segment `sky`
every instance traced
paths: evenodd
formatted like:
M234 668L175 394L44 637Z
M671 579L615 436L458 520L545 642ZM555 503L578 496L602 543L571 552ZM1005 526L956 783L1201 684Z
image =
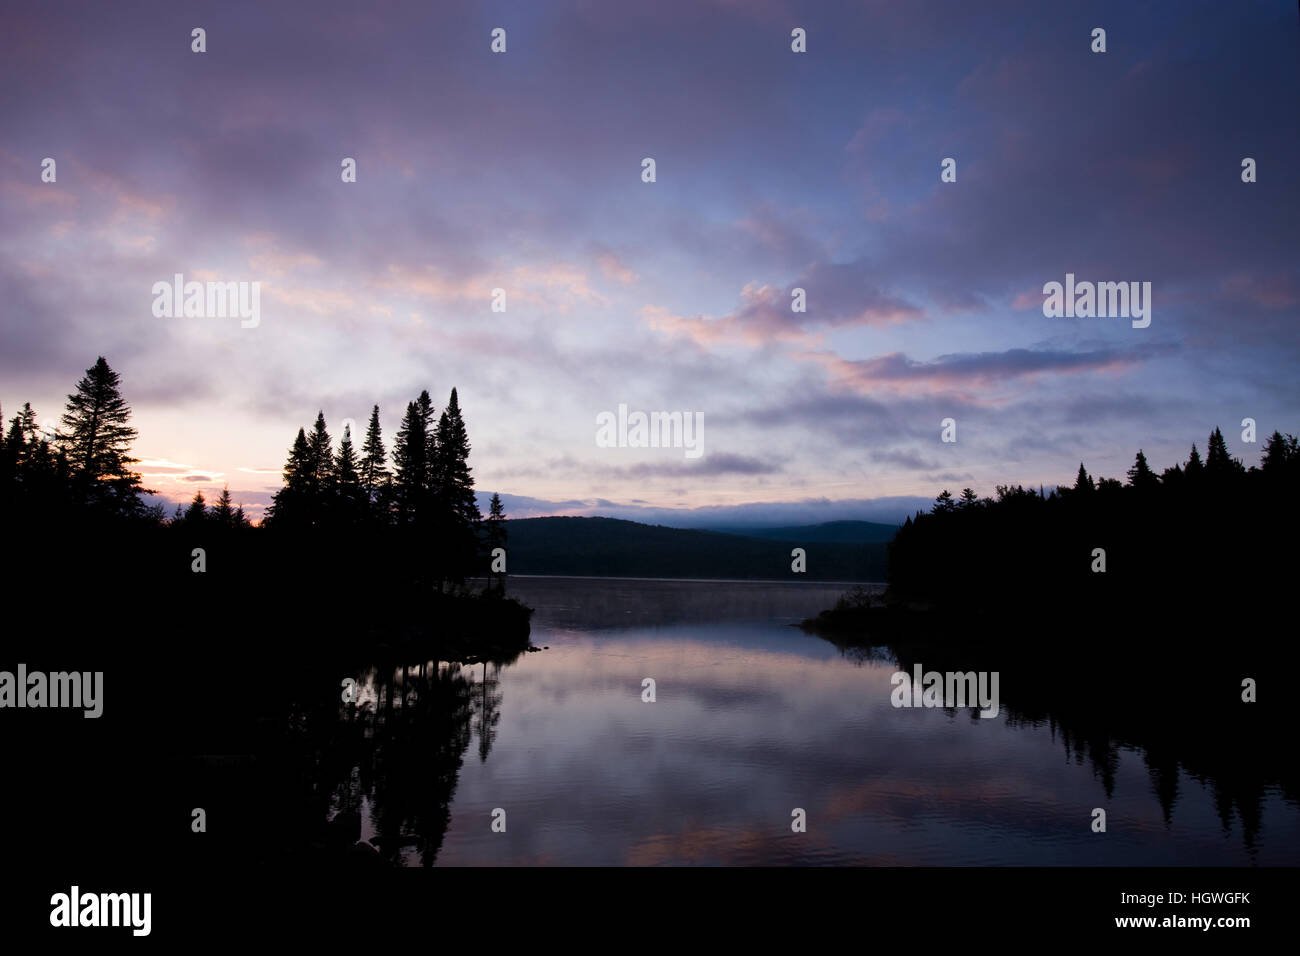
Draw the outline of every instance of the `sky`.
M255 518L270 500L295 433L322 411L336 440L346 419L360 432L377 403L389 447L407 402L428 388L439 410L455 386L470 436L477 489L502 494L509 515L602 514L681 525L899 519L946 489L1070 483L1078 466L1121 479L1139 446L1159 472L1222 426L1231 452L1250 466L1269 432L1300 432L1300 347L1299 24L1293 0L1228 3L798 3L781 0L626 3L224 2L6 5L0 15L0 405L7 420L25 400L54 422L69 391L101 354L122 377L146 484L171 503L228 486ZM1151 282L1151 319L1045 317L1043 286L1069 274L1084 282ZM620 408L703 416L702 450L599 446L597 418ZM259 283L260 318L156 316L154 283L184 280ZM1260 442L1243 441L1242 419L1254 418ZM806 30L806 53L791 51L793 29ZM1256 160L1256 182L1241 181L1245 157ZM491 50L493 29L505 29L505 53ZM356 160L356 182L343 182L343 159ZM955 182L940 181L945 158L955 159ZM194 27L204 28L206 52L192 51ZM1092 52L1096 27L1106 30L1106 52ZM44 159L56 160L55 182L41 180ZM791 311L794 289L804 289L806 312ZM655 159L655 182L643 182L643 159Z

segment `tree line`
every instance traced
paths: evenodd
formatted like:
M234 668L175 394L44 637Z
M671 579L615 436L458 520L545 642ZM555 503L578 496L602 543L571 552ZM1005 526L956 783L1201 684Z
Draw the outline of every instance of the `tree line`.
M346 426L336 451L321 412L310 432L300 427L284 466L283 484L257 529L225 486L211 504L200 491L168 518L162 504L146 504L145 496L159 493L144 486L129 450L137 435L118 375L101 355L69 395L58 429L43 429L31 404L26 402L0 435L0 511L11 517L77 525L104 520L140 527L169 527L185 533L271 535L283 544L310 537L315 548L328 539L340 544L361 535L383 535L401 560L419 569L418 578L438 586L457 585L485 570L492 549L506 546L505 512L499 495L493 494L487 519L478 510L469 458L471 448L455 387L439 416L426 389L408 405L389 456L382 434L378 406L374 406L365 438L358 452Z
M889 546L889 597L901 603L973 612L1016 609L1065 622L1086 611L1146 608L1171 613L1230 615L1238 607L1225 595L1241 595L1242 611L1277 619L1276 607L1255 608L1250 597L1281 594L1292 565L1282 557L1300 528L1288 501L1300 483L1300 450L1296 436L1275 431L1263 444L1260 463L1249 467L1230 455L1221 430L1213 429L1204 460L1194 443L1188 458L1157 473L1140 449L1124 479L1092 477L1081 462L1073 485L1046 490L1007 485L996 486L996 497L982 497L967 487L956 497L945 488L929 511L908 518Z

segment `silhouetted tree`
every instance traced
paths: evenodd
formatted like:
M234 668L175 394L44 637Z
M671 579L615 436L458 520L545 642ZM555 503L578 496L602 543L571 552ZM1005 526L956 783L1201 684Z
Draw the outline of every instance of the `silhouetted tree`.
M326 427L323 411L319 411L312 432L307 435L307 470L310 476L308 490L310 502L310 513L313 523L320 523L333 502L334 484L334 459L331 440Z
M382 438L378 404L372 408L372 412L362 450L362 455L359 470L359 479L367 501L373 507L379 503L382 492L389 480L389 472L387 466L387 453Z
M224 529L229 529L235 527L235 513L232 507L232 500L227 484L220 494L217 502L213 507L210 517L215 525Z
M1297 437L1289 434L1284 437L1279 431L1274 431L1268 438L1261 457L1260 470L1271 477L1285 475L1294 470L1297 462L1300 461L1300 450Z
M345 425L338 455L335 459L333 472L335 503L335 512L340 521L345 524L354 524L362 520L367 509L368 499L361 485L359 473L359 463L351 438L350 425Z
M478 524L483 519L478 509L468 458L470 449L467 433L459 407L457 392L453 387L448 403L439 420L434 452L435 500L443 537L443 554L449 563L443 577L461 584L466 574L474 565Z
M122 514L137 514L142 510L141 493L157 493L142 487L141 476L129 469L139 460L129 456L129 446L138 433L129 424L131 411L119 390L119 377L101 355L69 396L62 419L62 428L57 437L59 448L66 454L78 496L88 504L106 506Z
M267 524L282 528L297 528L308 527L312 524L310 512L313 480L314 476L309 446L305 431L300 427L283 470L283 486L275 494L266 516Z
M21 449L25 446L34 447L39 441L39 430L36 419L36 415L30 403L26 401L19 412L11 421L8 441Z
M1095 486L1093 480L1086 471L1081 461L1073 490L1079 493L1087 493L1095 490Z
M409 402L396 436L393 455L394 461L393 488L397 519L400 524L408 524L414 522L422 516L427 493L429 468L428 455L429 443L425 418L416 402Z
M1148 491L1158 486L1160 480L1150 468L1143 452L1140 448L1136 456L1134 465L1127 471L1128 485L1141 491Z
M201 491L197 491L185 513L184 518L186 525L195 525L202 524L208 517L205 499Z
M1218 478L1232 476L1245 472L1241 462L1231 457L1227 449L1225 440L1220 430L1217 426L1210 435L1205 466L1207 475Z
M438 459L437 448L438 437L434 406L427 390L422 390L415 403L422 425L425 441L425 467L423 487L427 502L437 495L438 486L437 463Z

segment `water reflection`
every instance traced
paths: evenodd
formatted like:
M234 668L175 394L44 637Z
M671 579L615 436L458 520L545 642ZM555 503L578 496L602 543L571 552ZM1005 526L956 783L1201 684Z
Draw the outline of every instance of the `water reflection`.
M891 673L920 661L928 669L958 669L942 659L897 648L837 647L788 625L832 603L839 589L817 585L769 588L676 582L614 583L540 578L511 584L535 608L533 643L550 649L505 660L376 665L360 671L357 706L332 705L313 729L318 851L334 858L393 865L566 864L727 864L1008 865L1295 864L1300 862L1300 826L1293 755L1262 728L1228 724L1195 695L1181 712L1143 706L1118 668L1110 683L1085 670L1069 680L1005 660L978 663L1001 669L1002 715L987 721L968 712L894 709L889 702ZM1104 836L1090 832L1090 811L1107 807L1111 827ZM795 806L807 810L808 833L794 835L788 826ZM493 833L489 814L498 806L508 810L508 832ZM650 675L658 684L655 704L641 701L641 680Z
M318 847L325 854L363 862L372 851L380 863L430 866L436 861L451 818L450 810L464 756L476 737L480 760L487 761L496 735L502 703L499 675L505 660L474 663L429 661L413 666L374 666L357 673L356 705L341 704L320 754L317 788L328 795L326 828Z

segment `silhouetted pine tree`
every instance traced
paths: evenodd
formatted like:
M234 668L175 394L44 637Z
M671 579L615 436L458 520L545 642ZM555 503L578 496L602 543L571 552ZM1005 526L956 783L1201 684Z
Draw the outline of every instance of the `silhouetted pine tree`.
M411 524L425 516L423 504L427 496L429 468L428 456L429 442L424 416L416 402L410 402L396 436L394 446L394 471L393 486L396 517L399 524Z
M185 513L184 518L186 525L195 525L202 524L208 517L205 499L201 491L197 491Z
M482 517L478 508L468 458L471 449L465 425L459 408L457 390L453 388L446 408L440 417L437 434L436 450L438 493L444 504L449 510L454 521L467 526L477 525Z
M378 405L374 405L362 449L362 454L359 470L359 480L373 514L380 502L382 493L389 480L389 472L387 466L387 453L382 438Z
M215 525L224 529L229 529L235 527L235 513L232 507L232 500L227 484L223 489L216 503L213 507L210 517Z
M468 459L470 448L466 428L459 408L457 390L453 388L446 408L440 416L435 444L434 473L436 484L435 497L443 538L443 557L448 561L442 576L459 585L471 571L475 562L478 524L483 520L478 508Z
M283 471L283 486L276 493L266 515L266 523L277 528L299 528L311 526L309 510L314 475L311 462L309 445L304 429L300 428L291 449Z
M350 425L345 425L338 454L334 462L334 482L335 510L340 521L350 525L360 522L364 517L368 500L362 488L359 473L359 463L351 438Z
M426 468L425 477L425 491L431 496L436 493L438 481L436 473L437 449L437 438L435 410L428 391L422 390L415 403L421 419L426 440L425 455Z
M119 392L119 377L101 356L78 384L74 393L69 395L57 440L67 457L78 497L90 505L103 506L121 514L137 514L142 510L141 493L157 493L141 487L141 476L128 468L139 460L129 456L128 449L138 432L129 425L131 410Z
M1271 478L1282 477L1295 472L1297 464L1300 460L1300 450L1297 437L1289 434L1284 437L1279 431L1274 431L1266 442L1261 458L1260 470Z
M1160 480L1150 468L1143 451L1139 449L1133 466L1127 471L1128 484L1132 487L1145 492L1159 485Z
M26 401L19 412L11 421L8 441L15 444L19 450L15 453L21 457L24 447L34 447L39 441L39 430L36 420L36 415L30 403Z
M1207 475L1218 478L1237 475L1245 471L1241 462L1231 457L1226 447L1226 443L1220 429L1216 427L1210 436L1205 466Z
M1086 493L1091 492L1095 490L1095 485L1092 478L1087 473L1081 461L1076 478L1076 482L1073 489L1075 492Z
M308 491L312 524L321 524L333 503L334 481L334 458L332 444L322 411L319 412L311 433L307 435L308 455L307 460L310 479Z

